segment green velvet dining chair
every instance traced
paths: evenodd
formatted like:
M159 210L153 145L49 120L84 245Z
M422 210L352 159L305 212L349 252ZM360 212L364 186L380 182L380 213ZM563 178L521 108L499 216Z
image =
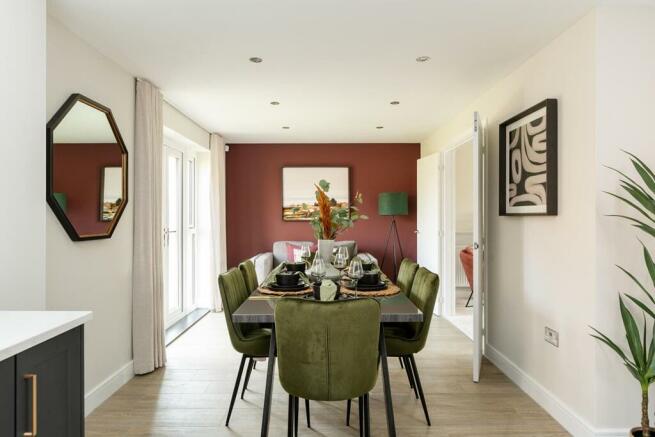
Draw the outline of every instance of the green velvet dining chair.
M360 435L370 436L370 422L369 393L375 385L377 379L380 307L376 300L366 299L339 301L314 301L301 299L285 298L277 303L275 310L279 381L289 395L288 418L288 436L297 435L297 410L298 398L322 401L340 401L358 398L364 412L360 416Z
M415 262L407 258L404 258L400 265L398 276L396 281L396 285L407 295L409 295L416 273L420 266Z
M219 276L219 288L224 311L224 315L231 343L234 349L243 355L242 356L229 407L226 423L228 427L243 372L246 359L250 359L248 369L252 370L250 366L254 357L268 357L271 334L271 330L247 324L235 324L232 320L232 315L247 298L249 294L244 277L239 269L233 268ZM246 381L244 388L248 385Z
M417 270L408 298L423 312L424 318L422 322L418 322L391 324L386 324L384 333L387 356L399 357L402 361L407 372L410 385L414 390L416 397L420 398L427 424L431 425L427 406L414 356L423 349L426 343L437 297L439 284L439 276L422 267Z
M247 260L241 263L240 263L238 267L241 272L243 276L249 293L253 292L257 289L259 285L256 272L255 266L252 260Z

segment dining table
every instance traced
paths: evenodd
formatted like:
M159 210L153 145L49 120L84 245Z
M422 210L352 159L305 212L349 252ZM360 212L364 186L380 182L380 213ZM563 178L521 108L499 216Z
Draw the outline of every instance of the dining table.
M268 357L267 372L261 432L262 437L268 436L268 432L270 416L276 355L275 328L275 304L284 296L278 296L262 293L258 288L240 306L232 315L233 323L246 324L253 323L269 325L272 331ZM392 296L371 297L379 301L381 309L379 341L379 353L383 379L383 386L388 433L392 437L396 436L395 425L384 336L384 324L411 322L423 322L423 314L402 291ZM358 297L366 297L366 293L361 292Z

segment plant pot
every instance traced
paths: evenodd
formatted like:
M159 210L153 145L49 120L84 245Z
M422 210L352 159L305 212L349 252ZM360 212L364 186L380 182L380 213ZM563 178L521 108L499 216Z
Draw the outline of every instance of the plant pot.
M318 240L318 245L317 256L321 257L325 262L330 263L335 244L335 240L324 240L320 239L322 240Z
M632 429L630 431L629 437L642 437L642 427L636 427ZM652 437L655 437L655 428L649 428Z

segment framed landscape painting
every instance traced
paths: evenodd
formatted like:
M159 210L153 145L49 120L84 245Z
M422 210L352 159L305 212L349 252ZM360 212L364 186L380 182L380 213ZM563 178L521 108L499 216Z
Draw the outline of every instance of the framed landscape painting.
M499 215L558 215L557 151L558 146L557 109L557 99L547 99L499 125Z
M317 210L315 194L316 186L320 180L325 180L331 184L328 194L334 207L349 207L349 167L282 167L282 215L284 221L309 221L313 212Z

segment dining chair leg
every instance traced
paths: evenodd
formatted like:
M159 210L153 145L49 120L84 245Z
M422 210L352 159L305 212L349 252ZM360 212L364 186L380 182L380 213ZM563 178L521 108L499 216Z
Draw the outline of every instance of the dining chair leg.
M413 373L413 370L410 362L408 358L403 356L403 360L405 361L405 367L407 371L407 375L409 380L410 388L412 388L414 392L416 400L417 399L419 399L418 391L417 390L415 380Z
M256 360L253 360L253 369L256 369Z
M364 437L370 437L370 412L369 399L369 395L368 393L363 396L364 402L364 409L365 423L364 427L365 431Z
M310 428L311 428L310 415L310 409L309 400L307 399L305 399L305 407L306 413L307 427Z
M288 404L288 418L287 437L293 437L293 426L294 422L293 413L294 409L293 406L294 404L292 395L289 395Z
M363 424L364 424L363 403L363 397L360 396L358 399L358 403L359 423L359 433L360 437L363 437L364 433Z
M244 394L248 386L249 381L253 367L254 363L254 360L251 356L249 359L247 371L246 372L244 384L242 388L241 395L241 399L245 398L244 397Z
M294 397L294 436L297 437L298 435L298 431L299 425L298 427L299 417L299 399L298 397Z
M246 359L245 353L242 357L239 368L233 391L226 421L225 426L229 426L229 422L238 390L244 366Z
M409 356L410 362L412 367L417 388L418 388L420 398L428 426L431 426L431 422L429 416L425 398L422 388L418 371L415 360L413 354Z
M348 398L347 403L346 422L346 426L350 426L350 418L351 406L352 400Z
M400 364L401 369L404 368L403 357L398 357Z

